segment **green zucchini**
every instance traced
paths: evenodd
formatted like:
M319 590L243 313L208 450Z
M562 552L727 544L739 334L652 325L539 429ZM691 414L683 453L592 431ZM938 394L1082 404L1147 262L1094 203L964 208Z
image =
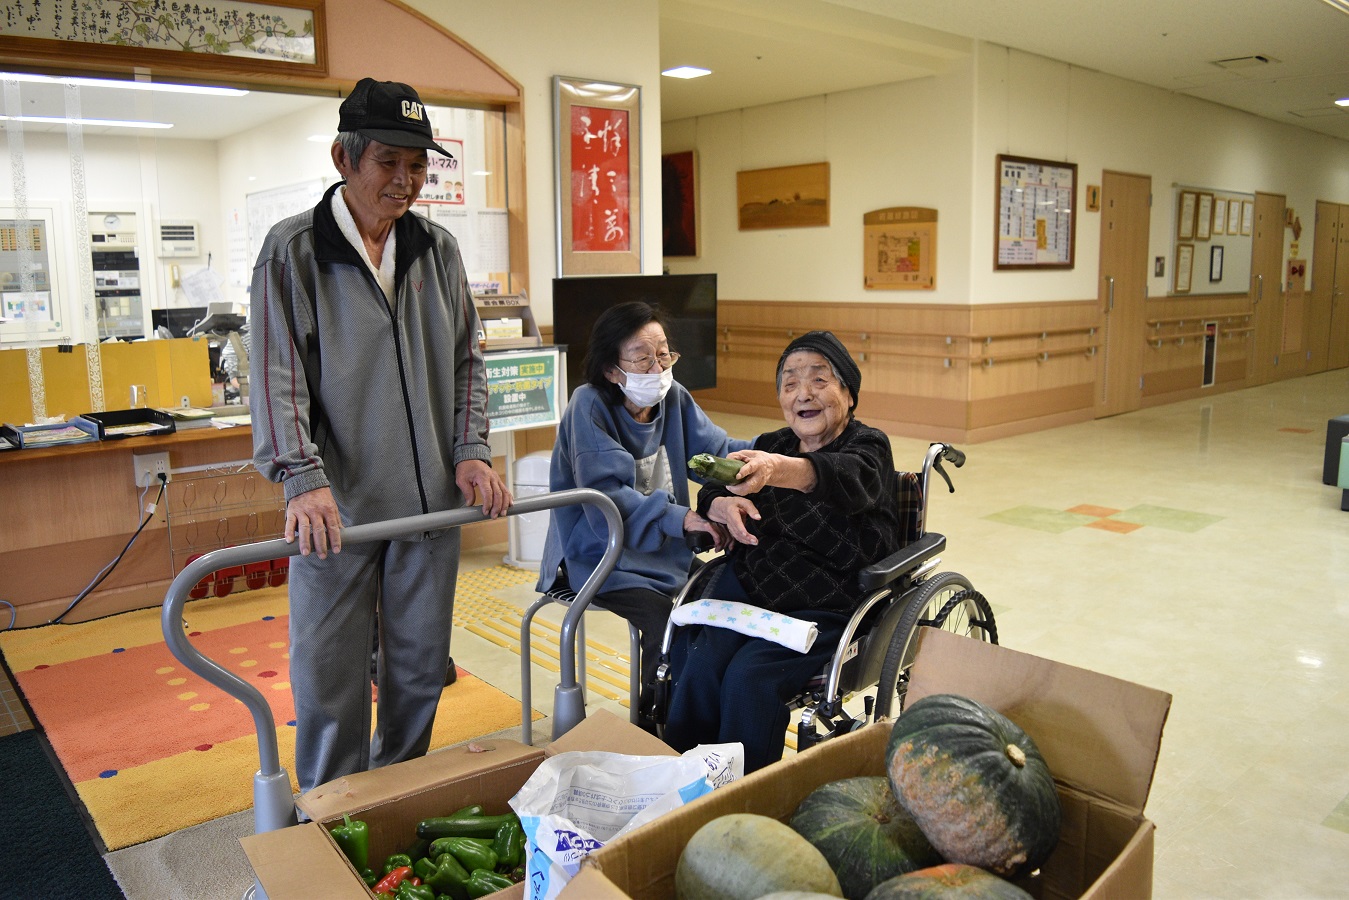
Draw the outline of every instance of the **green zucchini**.
M416 828L417 836L434 842L437 838L456 837L469 837L493 839L498 828L509 821L519 821L513 813L494 816L474 815L459 815L431 818L420 821Z
M743 461L718 457L711 454L704 453L693 456L688 462L689 469L700 476L708 480L725 485L731 485L737 483L740 469L745 465Z

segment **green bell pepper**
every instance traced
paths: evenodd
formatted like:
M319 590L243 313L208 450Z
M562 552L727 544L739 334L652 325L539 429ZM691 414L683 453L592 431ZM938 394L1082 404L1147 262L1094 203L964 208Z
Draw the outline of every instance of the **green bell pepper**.
M361 879L367 886L372 888L376 884L380 877L373 869L367 867L361 870Z
M436 893L434 889L425 885L415 885L405 881L400 886L395 896L397 900L436 900Z
M369 832L367 824L360 820L353 821L349 815L343 815L343 824L335 827L329 832L358 873L369 867Z
M454 900L467 900L467 893L464 885L470 874L451 853L445 852L436 857L434 861L427 859L420 860L414 866L414 872L421 880L423 884L432 887L438 893L450 897Z
M497 830L492 846L498 857L498 868L510 870L524 862L524 854L525 838L522 826L518 819L502 824Z
M382 869L382 875L386 876L393 870L404 867L411 867L413 861L407 853L396 853L387 857Z
M492 848L492 842L484 839L457 837L448 837L435 840L431 845L431 855L438 859L441 854L448 852L469 872L478 869L494 870L498 862L498 856Z
M508 877L484 869L480 869L472 872L465 884L469 898L475 898L482 897L513 886L514 882Z
M422 838L417 838L403 851L414 863L418 860L429 856L429 841Z

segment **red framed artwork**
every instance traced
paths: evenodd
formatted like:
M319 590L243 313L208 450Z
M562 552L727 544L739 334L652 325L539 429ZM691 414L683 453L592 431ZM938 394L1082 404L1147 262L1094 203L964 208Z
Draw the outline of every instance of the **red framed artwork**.
M557 235L558 275L641 274L640 87L558 76L554 77L554 107L556 134Z
M699 253L699 239L697 161L696 151L690 150L662 155L662 248L664 257L697 257Z

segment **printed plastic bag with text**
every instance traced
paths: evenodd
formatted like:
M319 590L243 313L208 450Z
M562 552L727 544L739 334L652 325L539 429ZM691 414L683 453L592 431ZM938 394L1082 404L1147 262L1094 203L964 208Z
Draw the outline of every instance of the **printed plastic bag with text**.
M544 761L509 803L520 818L526 835L526 897L530 900L551 900L578 871L582 858L615 838L743 775L743 746L737 743L698 746L680 756L637 756L597 751L564 752Z

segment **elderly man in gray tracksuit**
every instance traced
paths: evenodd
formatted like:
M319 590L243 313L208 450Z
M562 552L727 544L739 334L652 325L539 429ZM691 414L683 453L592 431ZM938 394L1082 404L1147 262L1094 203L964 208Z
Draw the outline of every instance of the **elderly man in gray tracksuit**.
M429 749L437 703L446 682L451 618L460 547L458 529L413 540L341 545L341 527L456 508L477 501L492 518L505 512L512 499L490 464L484 362L477 340L480 327L455 239L439 226L408 212L425 182L428 151L441 152L417 93L407 85L364 78L342 104L331 158L344 181L333 186L314 209L274 225L256 263L251 284L254 464L267 477L284 485L287 540L301 543L290 569L290 677L296 709L296 768L302 792L344 775L422 755ZM368 656L379 628L378 724L372 738Z

